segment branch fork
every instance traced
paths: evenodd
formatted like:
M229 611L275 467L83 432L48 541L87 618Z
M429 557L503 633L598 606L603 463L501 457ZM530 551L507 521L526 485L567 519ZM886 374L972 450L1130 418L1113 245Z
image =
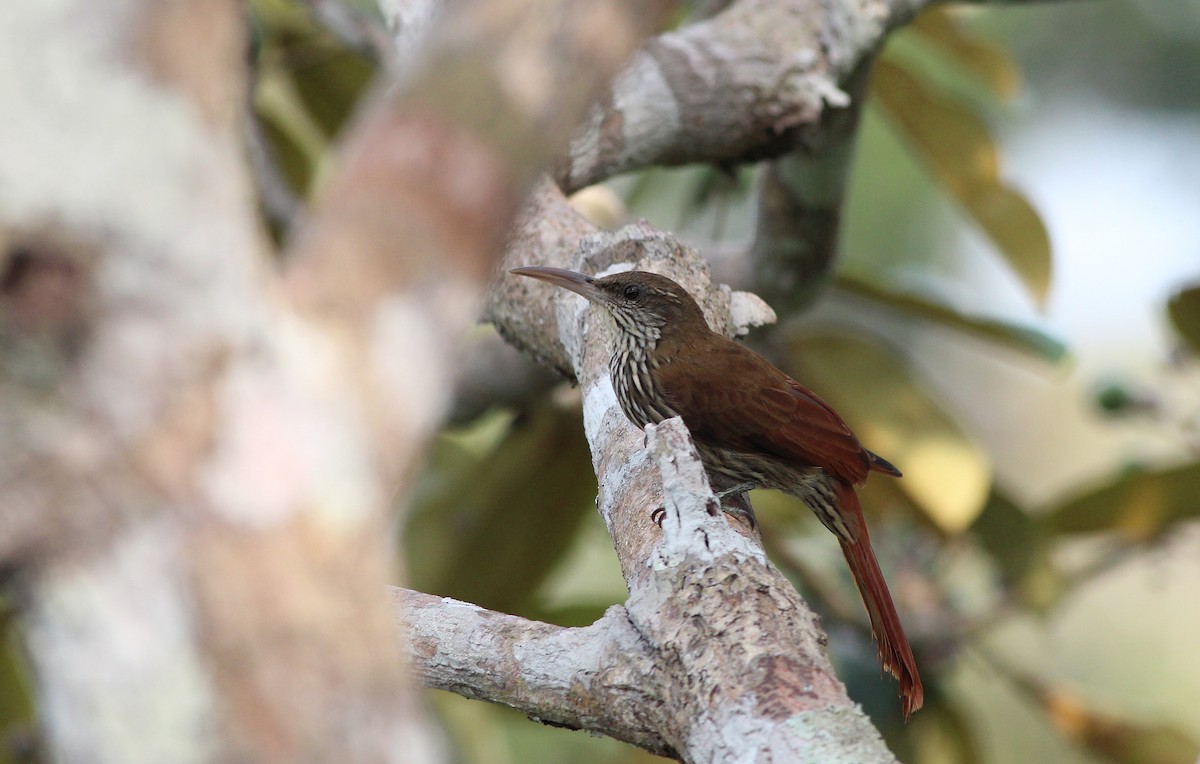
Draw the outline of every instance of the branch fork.
M486 623L508 623L507 640L549 640L573 647L554 654L553 671L574 673L569 696L545 686L562 701L550 718L546 703L531 703L544 668L500 674L523 695L500 688L481 697L514 706L537 718L603 733L685 761L894 761L879 736L834 675L816 619L787 580L769 563L756 538L745 534L720 511L685 425L677 418L637 431L621 412L609 377L607 325L585 301L570 293L501 277L493 289L490 315L504 336L519 334L523 346L573 374L583 392L584 421L599 485L597 506L608 527L629 591L629 598L587 629L565 629L489 613ZM536 263L563 267L598 275L630 267L667 274L696 296L712 326L733 336L774 316L758 298L713 285L698 254L643 223L612 233L578 232L573 251L560 245L536 258L522 247L547 234L518 229L511 242L506 267ZM428 605L410 616L412 624L436 618ZM533 204L557 205L554 193L543 188ZM412 649L413 661L424 671L430 663L421 649ZM665 508L661 531L650 516L654 507ZM477 652L468 658L477 667L490 660ZM516 655L518 649L497 647L497 655Z

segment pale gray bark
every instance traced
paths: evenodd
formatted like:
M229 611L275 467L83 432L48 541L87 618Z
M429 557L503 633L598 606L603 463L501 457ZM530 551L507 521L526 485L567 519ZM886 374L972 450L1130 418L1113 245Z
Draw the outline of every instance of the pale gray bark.
M657 164L673 165L694 162L732 163L786 154L814 133L826 110L847 107L851 98L842 90L842 81L881 42L886 32L925 5L925 0L841 0L832 3L813 0L738 0L710 19L659 36L643 49L593 112L586 128L573 139L569 159L560 163L557 178L568 192L622 172Z
M610 608L603 618L586 628L565 628L483 609L469 603L398 589L394 595L403 620L407 650L419 678L426 686L455 692L463 696L508 705L539 721L604 734L665 756L677 756L660 732L667 727L665 708L655 690L666 681L655 655L647 648L622 606Z
M242 153L239 113L244 100L242 8L235 2L129 2L6 3L0 13L0 194L0 409L0 560L17 582L43 729L52 755L66 761L396 760L402 740L412 747L404 761L432 761L433 745L391 649L389 611L376 595L391 556L383 532L387 490L376 469L369 423L360 415L350 371L322 366L311 353L325 342L311 324L283 309L273 290Z

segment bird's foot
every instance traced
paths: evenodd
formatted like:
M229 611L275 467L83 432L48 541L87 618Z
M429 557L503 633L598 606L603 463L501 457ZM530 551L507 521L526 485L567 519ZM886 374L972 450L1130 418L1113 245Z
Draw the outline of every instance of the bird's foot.
M758 524L746 492L756 487L754 484L744 483L714 493L714 499L710 501L707 507L710 516L717 516L719 511L743 519L748 522L751 528L757 528ZM666 513L666 506L658 506L651 513L651 519L658 527L662 528Z
M757 486L753 483L740 483L731 487L723 489L715 493L716 500L721 501L727 497L736 494L743 494Z
M730 491L719 494L723 500L728 497L729 501L719 500L718 505L721 510L732 517L743 519L748 523L751 529L757 530L758 526L757 520L747 494L743 491L735 492Z

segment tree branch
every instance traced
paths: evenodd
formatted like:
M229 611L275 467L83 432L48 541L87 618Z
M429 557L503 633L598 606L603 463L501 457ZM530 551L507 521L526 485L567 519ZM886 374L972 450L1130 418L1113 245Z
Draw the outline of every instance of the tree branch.
M243 14L234 2L35 5L0 20L0 50L22 66L0 66L0 98L14 116L0 124L0 406L0 564L14 574L48 747L60 760L387 760L399 735L413 739L415 761L428 760L433 741L391 652L391 619L376 590L389 568L382 511L387 494L371 464L363 420L353 415L342 370L314 364L312 328L287 316L267 290L265 259L239 140L245 98Z
M771 566L757 542L735 530L718 510L700 462L680 419L647 428L649 462L653 460L654 483L641 488L666 500L662 535L655 534L625 607L611 607L600 620L585 628L564 628L489 611L464 603L398 589L394 596L403 615L409 657L424 685L514 707L538 721L605 734L659 754L703 763L752 756L755 761L799 760L811 762L894 762L865 715L846 696L827 659L819 625L789 583Z
M632 622L665 661L668 676L683 673L689 680L668 685L685 725L687 761L725 761L751 754L756 761L891 762L895 760L861 709L850 700L829 663L819 622L787 580L770 564L757 540L738 533L718 509L701 463L682 421L676 418L647 428L648 447L661 475L666 510L661 541L652 552L646 586L632 588L628 606Z
M664 756L676 756L658 731L663 725L661 705L648 687L660 685L664 678L650 680L659 667L630 622L624 607L612 606L600 620L585 628L565 628L482 609L470 604L396 588L393 595L401 614L409 660L424 686L451 691L470 698L498 703L517 709L537 721L604 734Z
M573 136L568 153L558 159L553 176L568 194L624 172L659 165L678 165L696 162L735 163L784 156L815 136L827 107L843 108L851 102L842 84L882 43L888 32L905 23L933 0L734 0L713 16L649 40L593 108L583 128ZM381 7L403 57L412 51L428 19L440 12L440 0L382 0ZM1027 4L1054 0L967 0L979 3Z
M851 101L840 85L864 57L876 48L891 27L910 17L926 0L892 0L883 2L794 0L740 0L712 18L660 36L647 43L592 114L585 129L573 139L569 156L560 162L555 177L568 192L623 172L657 164L674 165L698 162L735 163L786 154L813 134L827 107L843 108Z
M552 306L543 297L524 304L523 341L545 357L566 357L583 391L585 427L600 487L598 507L608 526L629 589L628 618L650 652L654 670L644 670L643 690L665 711L657 729L667 745L687 761L715 761L752 751L759 761L788 755L815 761L893 761L874 729L845 693L829 665L815 620L790 584L768 562L757 541L735 528L717 508L700 463L681 423L674 421L638 433L619 410L608 375L607 326L596 322L584 301L548 290ZM643 224L616 232L583 236L573 256L557 247L536 260L598 274L629 267L661 272L679 281L697 297L713 327L730 335L774 318L769 308L752 296L712 286L697 254ZM510 302L527 299L528 287L502 277L490 303L493 320L504 322L521 310ZM661 534L649 516L657 505L668 510ZM529 253L518 245L508 255L510 265L527 264L512 259ZM555 332L562 349L557 356L549 349ZM542 193L539 204L553 205L553 196ZM554 320L540 312L554 307Z

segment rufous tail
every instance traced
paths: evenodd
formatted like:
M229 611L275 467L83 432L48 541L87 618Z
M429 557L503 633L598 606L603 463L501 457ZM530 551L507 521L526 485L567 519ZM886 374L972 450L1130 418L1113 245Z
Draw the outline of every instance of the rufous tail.
M862 512L854 487L838 480L835 490L846 527L851 530L854 538L839 538L843 552L868 612L881 665L899 681L904 719L923 705L923 688L912 651L895 608L887 585L873 551Z

